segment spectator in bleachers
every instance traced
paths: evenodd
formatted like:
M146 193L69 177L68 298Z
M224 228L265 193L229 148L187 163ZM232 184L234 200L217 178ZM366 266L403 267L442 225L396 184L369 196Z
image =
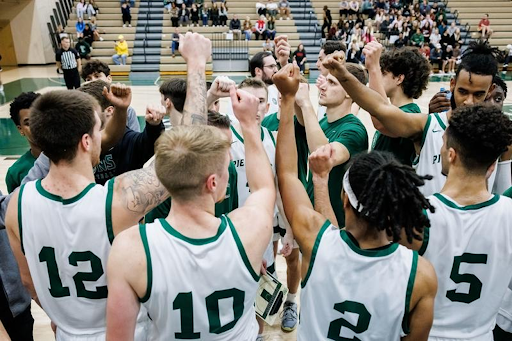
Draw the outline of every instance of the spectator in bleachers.
M445 14L442 14L438 15L435 22L436 22L438 27L442 25L447 26L447 20L444 15ZM446 28L447 30L447 27Z
M219 11L219 17L220 25L224 27L228 26L227 25L228 12L228 8L226 7L225 3L221 3Z
M209 26L208 23L209 18L210 14L210 10L207 3L205 3L201 6L200 11L200 13L203 25L203 27Z
M293 52L293 60L296 62L300 69L301 74L304 74L306 60L307 62L306 52L302 43L300 43L297 48L298 49Z
M412 35L411 39L411 43L414 47L415 46L419 47L423 45L425 40L421 30L420 28L417 28L416 32Z
M235 39L239 40L241 36L241 23L236 14L235 14L231 20L230 21L229 29L233 34Z
M273 1L275 0L266 0L268 1L266 6L267 12L267 14L271 17L275 18L277 16L278 10L278 4Z
M282 18L285 17L288 21L290 18L290 6L288 0L280 0L279 3L280 20L284 19Z
M359 46L355 38L353 38L348 50L347 49L346 61L351 63L360 64L361 62L361 51Z
M194 0L184 0L184 2L187 8L191 8L193 3L194 3Z
M126 1L129 1L130 2L130 6L133 7L135 6L135 0L120 0L121 5L122 4Z
M265 4L260 2L257 2L256 4L256 8L258 15L262 16L260 15L266 16L267 14L267 9Z
M329 30L332 25L332 19L331 12L327 5L326 4L323 8L323 24L321 28L322 34L322 38L325 38L325 29Z
M276 54L274 53L275 48L275 44L268 36L266 40L262 45L263 49L263 51L267 51L273 53L271 54Z
M75 44L75 48L79 54L81 59L85 59L88 60L92 57L90 55L91 51L91 47L89 43L83 38L78 38L78 41L76 45Z
M82 18L83 20L83 17L86 11L86 7L85 0L80 0L77 4L76 8L76 12L77 18Z
M270 18L267 22L266 32L268 37L273 40L274 40L276 33L275 23L275 19L274 17L270 17Z
M173 3L175 3L175 1L173 0L163 0L163 4L164 8L168 11L169 14Z
M86 23L85 26L83 33L83 38L85 42L89 45L89 47L91 46L94 40L94 33L90 25L90 24Z
M404 39L403 34L404 33L400 32L397 40L395 40L394 45L395 48L401 48L407 45L407 41Z
M179 25L179 10L175 2L172 2L171 5L170 12L169 10L170 16L171 21L172 23L172 27L178 27Z
M422 3L419 8L420 10L421 15L425 16L429 14L431 9L430 5L428 4L428 0L423 0Z
M340 2L339 9L339 14L341 18L341 19L345 19L348 16L349 12L349 2L345 0L343 0Z
M115 49L116 53L112 56L113 62L117 65L126 65L128 55L129 55L128 45L123 35L119 35L118 37L118 41L115 42Z
M263 15L261 15L259 19L256 23L254 33L257 41L261 35L262 39L261 37L262 40L266 38L266 23L265 16Z
M193 26L199 26L199 11L196 5L197 4L192 4L190 12L190 16L192 23Z
M94 40L98 40L102 41L105 39L100 36L100 33L104 33L105 32L101 32L96 24L96 17L92 17L89 24L93 32L94 38Z
M493 32L493 31L490 26L489 15L490 14L485 14L483 18L480 21L478 25L478 30L481 34L482 39L488 39L492 36Z
M444 51L443 49L442 57L443 63L441 72L444 73L445 71L446 66L448 66L447 70L446 68L446 73L450 74L452 73L454 74L456 59L453 55L453 49L451 45L448 45L446 49Z
M88 16L89 20L90 19L96 16L96 11L93 5L90 0L88 0L85 6L85 12ZM93 2L94 4L94 1Z
M99 8L95 1L96 0L89 0L88 2L90 6L94 9L94 14L95 12L94 16L96 16L99 12Z
M123 4L121 6L122 17L123 23L123 27L126 27L127 23L129 28L130 26L131 28L131 14L129 0L125 0Z
M188 26L189 24L190 12L187 8L184 2L183 4L182 2L181 7L179 10L179 20L180 26Z
M374 25L377 30L380 30L381 24L384 20L385 18L385 14L383 9L378 9L376 14L375 17Z
M336 40L340 39L339 36L339 35L342 31L337 30L337 27L333 24L330 28L328 32L326 40Z
M243 26L242 28L245 35L245 40L247 41L251 40L251 36L253 32L253 26L249 16L248 15L244 21Z
M215 28L218 24L219 26L219 10L218 6L216 2L214 2L212 7L210 11L210 19L212 22L212 24Z
M429 48L428 44L423 43L419 49L419 51L428 61L430 58L430 46Z
M426 21L422 28L422 32L424 39L425 42L428 43L430 42L430 37L432 29L432 27L430 21Z
M379 31L384 34L387 35L389 31L390 19L389 15L386 14L380 24Z
M55 35L56 41L58 42L58 46L60 49L61 45L61 41L64 37L68 37L69 39L69 36L67 32L65 32L64 27L63 29L62 25L58 25Z
M448 33L448 34L453 36L454 35L457 28L456 23L454 20L448 28L447 27Z
M440 43L442 37L441 36L439 33L439 32L438 28L435 28L431 34L430 37L430 42L429 40L430 46L431 48L435 47L438 43Z
M178 26L177 28L176 26L175 31L172 35L171 46L171 50L172 56L174 59L175 55L175 51L178 50L179 46L179 40L180 32Z
M442 66L442 56L443 52L441 49L441 44L437 44L434 49L433 47L430 52L430 62L432 65L437 64L440 72L442 72L441 68Z
M454 36L450 36L448 33L448 31L445 31L442 36L440 42L443 50L444 50L448 47L446 46L455 46L456 40L455 42Z
M83 37L83 32L85 28L85 24L82 18L80 17L78 17L76 25L75 24L77 38Z
M348 13L352 15L357 15L359 11L359 2L355 0L351 0L349 3L349 11Z
M372 41L377 40L375 39L373 26L370 20L363 30L362 35L362 41L366 44Z
M375 16L375 12L373 2L373 0L363 0L361 7L361 13L368 16L368 18L373 20Z

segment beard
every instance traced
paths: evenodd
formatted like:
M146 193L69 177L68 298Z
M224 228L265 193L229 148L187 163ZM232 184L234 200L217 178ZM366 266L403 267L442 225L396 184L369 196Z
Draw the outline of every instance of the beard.
M265 84L269 85L273 85L274 84L272 78L273 77L267 77L264 73L263 75L262 80Z
M452 95L450 99L451 107L452 110L455 110L457 107L454 96L453 92Z

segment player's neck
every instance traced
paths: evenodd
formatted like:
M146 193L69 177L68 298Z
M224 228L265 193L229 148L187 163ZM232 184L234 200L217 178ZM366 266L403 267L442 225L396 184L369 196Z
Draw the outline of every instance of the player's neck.
M391 103L392 104L397 107L401 107L408 104L413 103L413 99L405 95L401 89L396 89L393 93L389 98Z
M170 212L166 220L175 230L188 237L193 238L205 238L210 237L216 233L219 223L214 214L215 210L215 204L211 197L202 197L200 198L196 198L193 202L189 201L182 201L173 199Z
M336 106L326 108L327 122L331 123L347 115L351 112L352 101L348 99L345 99L342 103Z
M31 143L29 143L30 145L30 151L32 155L35 159L37 159L41 153L41 149L35 145Z
M452 167L447 178L446 182L441 191L441 193L446 195L454 200L460 205L464 206L476 204L487 201L491 194L487 187L487 178L483 175L470 174L460 167Z
M183 114L175 109L171 109L168 113L169 115L171 126L174 127L181 125L181 122Z
M91 183L95 183L93 168L90 161L83 160L81 162L76 159L71 163L65 162L63 161L58 164L50 163L50 169L48 174L42 181L43 187L49 192L53 194L58 195L65 199L72 198L78 194Z
M375 229L369 229L366 223L358 219L352 224L347 223L345 229L348 232L356 239L361 249L372 249L388 245L390 242L385 232L383 231L378 231Z

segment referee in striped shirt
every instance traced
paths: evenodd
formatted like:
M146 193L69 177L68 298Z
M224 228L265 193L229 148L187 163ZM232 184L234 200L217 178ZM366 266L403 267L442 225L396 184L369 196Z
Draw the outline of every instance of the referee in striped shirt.
M79 73L81 69L81 61L79 53L74 49L70 47L70 41L68 37L63 37L61 41L61 48L56 54L56 60L58 69L62 69L66 86L69 89L78 89L80 86L80 78Z

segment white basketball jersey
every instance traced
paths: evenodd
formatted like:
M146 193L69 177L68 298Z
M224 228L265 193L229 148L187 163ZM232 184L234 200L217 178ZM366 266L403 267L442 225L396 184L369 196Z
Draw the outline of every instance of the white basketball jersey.
M300 320L298 334L298 341L325 340L334 340L397 341L408 332L408 322L409 305L416 274L418 255L417 253L395 243L375 250L362 250L348 233L326 222L321 229L316 239L308 271L302 283Z
M239 134L235 128L231 124L232 136L232 142L230 152L237 171L238 180L237 185L239 202L238 203L238 207L242 207L250 194L245 165L245 150L243 137ZM261 127L261 137L262 143L271 165L274 176L276 175L275 166L275 155L276 151L274 135L265 127ZM271 238L269 241L269 245L264 255L264 259L267 263L267 267L270 267L274 262L273 244ZM277 226L277 209L276 207L274 217L274 226Z
M446 176L442 174L441 151L443 144L443 136L448 124L448 120L446 114L447 112L428 114L427 122L424 129L421 144L420 155L417 155L413 163L413 167L419 175L433 175L433 180L427 180L423 186L419 187L420 192L425 196L429 196L441 191L446 181ZM493 188L497 170L497 165L488 180L488 185L490 190Z
M419 175L432 175L433 179L425 182L424 186L419 187L420 192L425 196L429 196L435 193L440 192L446 180L446 176L442 174L441 153L441 149L443 145L443 136L448 123L446 112L445 112L428 115L427 122L424 128L421 144L421 149L420 154L416 156L416 160L414 160L413 165Z
M104 335L106 326L107 279L106 275L107 261L113 238L111 215L111 207L114 181L110 180L106 186L91 184L78 195L70 199L64 199L48 192L41 186L41 179L21 186L19 197L19 223L21 242L39 300L44 310L55 324L65 333L75 335Z
M495 324L497 314L507 288L512 278L512 219L510 219L512 210L512 199L495 195L483 203L462 207L445 195L436 194L428 199L436 209L435 213L428 213L432 228L425 230L424 242L420 251L434 266L438 280L438 289L435 301L434 321L430 334L433 340L448 339L479 340L493 340L492 331Z
M251 265L236 231L229 218L221 215L221 223L215 236L203 239L194 239L184 236L167 223L164 219L160 219L151 224L140 226L140 232L146 254L148 274L148 287L146 295L141 299L152 321L152 340L178 340L182 339L254 341L258 333L258 327L255 317L254 303L259 279Z
M267 87L268 95L267 100L270 105L268 111L262 119L267 116L275 113L279 111L279 91L275 85L271 85ZM239 121L234 114L231 100L228 96L221 101L221 107L222 113L225 113L230 119L232 123Z

